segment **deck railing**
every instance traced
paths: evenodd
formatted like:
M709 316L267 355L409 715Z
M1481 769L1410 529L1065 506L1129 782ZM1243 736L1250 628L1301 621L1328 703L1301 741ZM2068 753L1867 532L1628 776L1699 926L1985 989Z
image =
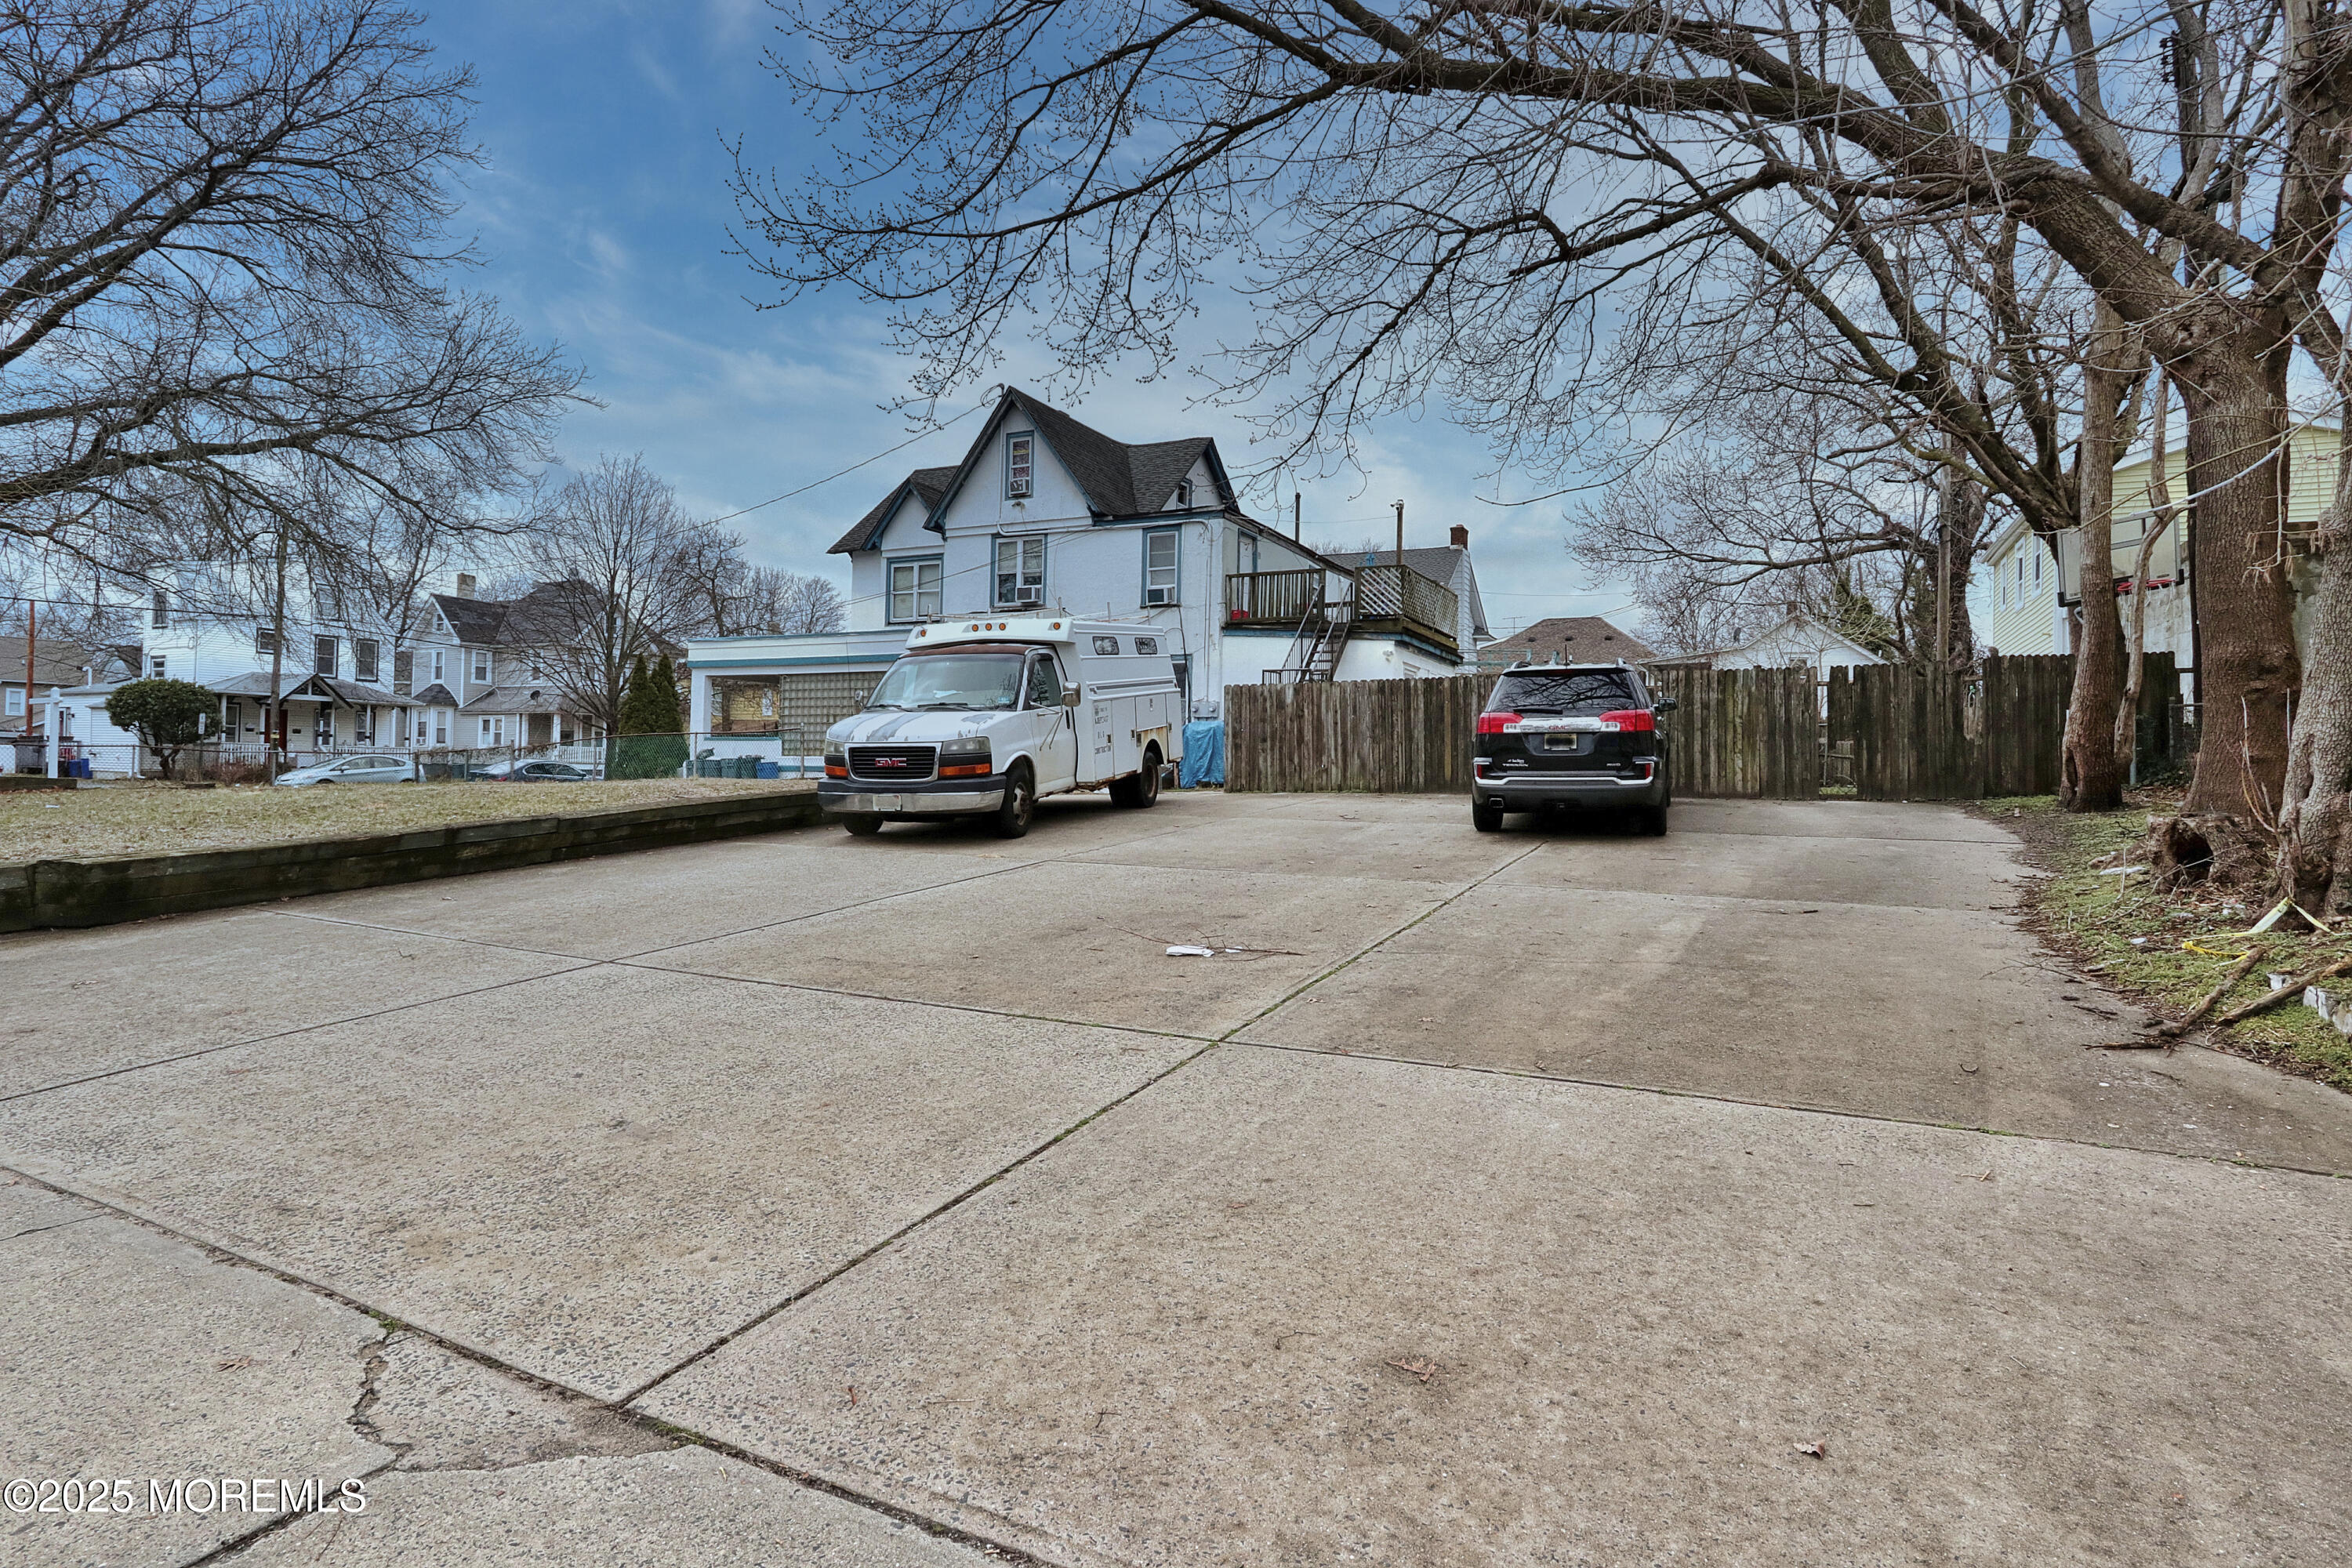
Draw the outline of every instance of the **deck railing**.
M1228 625L1276 625L1293 627L1312 609L1325 603L1328 574L1319 568L1226 574L1225 617Z
M1449 650L1456 647L1459 608L1458 596L1449 588L1408 567L1391 564L1359 568L1355 582L1355 612L1359 631L1374 631L1381 621L1400 622L1404 629L1441 642Z

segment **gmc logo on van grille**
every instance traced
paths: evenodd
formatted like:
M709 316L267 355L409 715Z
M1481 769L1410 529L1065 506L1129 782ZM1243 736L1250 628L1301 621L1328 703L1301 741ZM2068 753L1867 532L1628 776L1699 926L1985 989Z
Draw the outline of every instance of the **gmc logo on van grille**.
M886 748L852 746L846 749L850 775L858 778L903 780L929 778L935 770L935 748Z

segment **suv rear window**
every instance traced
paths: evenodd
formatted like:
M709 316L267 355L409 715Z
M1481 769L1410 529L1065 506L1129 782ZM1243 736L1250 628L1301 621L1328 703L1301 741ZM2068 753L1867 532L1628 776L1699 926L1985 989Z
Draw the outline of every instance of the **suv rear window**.
M1642 706L1628 672L1604 669L1520 672L1504 675L1488 704L1487 710L1586 716Z

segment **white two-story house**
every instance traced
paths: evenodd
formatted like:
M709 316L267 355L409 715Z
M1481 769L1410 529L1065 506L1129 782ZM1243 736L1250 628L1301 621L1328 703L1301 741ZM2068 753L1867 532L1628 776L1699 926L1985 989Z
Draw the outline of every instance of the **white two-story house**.
M289 605L281 654L270 616L209 607L228 600L190 581L178 591L155 589L140 652L140 676L187 680L204 687L220 699L211 742L226 756L262 755L273 685L278 700L278 745L297 762L360 750L410 752L556 747L601 739L597 728L569 712L561 691L537 669L516 628L540 597L562 591L559 584L541 584L519 600L480 599L472 574L457 574L453 592L425 594L403 617L368 613L331 615L310 604Z
M1265 681L1433 677L1468 668L1484 628L1464 530L1436 549L1334 561L1244 513L1211 437L1123 443L1017 390L1008 388L959 465L917 469L892 488L830 548L850 562L849 631L814 636L695 639L688 647L693 729L720 736L814 736L856 708L917 625L941 618L1028 609L1124 620L1162 629L1193 714L1214 714L1224 686Z

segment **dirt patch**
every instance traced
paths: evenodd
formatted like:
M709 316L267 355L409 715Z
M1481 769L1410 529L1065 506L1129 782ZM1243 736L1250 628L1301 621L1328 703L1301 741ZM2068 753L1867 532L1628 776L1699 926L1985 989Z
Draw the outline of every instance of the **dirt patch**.
M2035 879L2021 906L2029 929L2084 973L2159 1013L2178 1019L2224 978L2237 956L2258 940L2268 955L2215 1009L2219 1013L2264 994L2268 972L2302 972L2352 952L2352 933L2268 932L2257 940L2240 937L2265 910L2229 893L2193 885L2168 894L2156 889L2147 875L2125 869L2142 865L2150 816L2171 816L2178 800L2166 791L2134 792L2124 810L2102 814L2066 815L2051 796L1987 800L1970 809L2022 838L2028 862L2048 875ZM2308 1009L2293 1003L2237 1026L2203 1031L2197 1037L2215 1047L2352 1091L2352 1041Z
M129 782L71 791L0 792L0 863L236 848L605 809L695 801L727 795L810 790L814 784L712 779L662 779L552 785L487 784L424 784L299 787L232 786L195 788Z

